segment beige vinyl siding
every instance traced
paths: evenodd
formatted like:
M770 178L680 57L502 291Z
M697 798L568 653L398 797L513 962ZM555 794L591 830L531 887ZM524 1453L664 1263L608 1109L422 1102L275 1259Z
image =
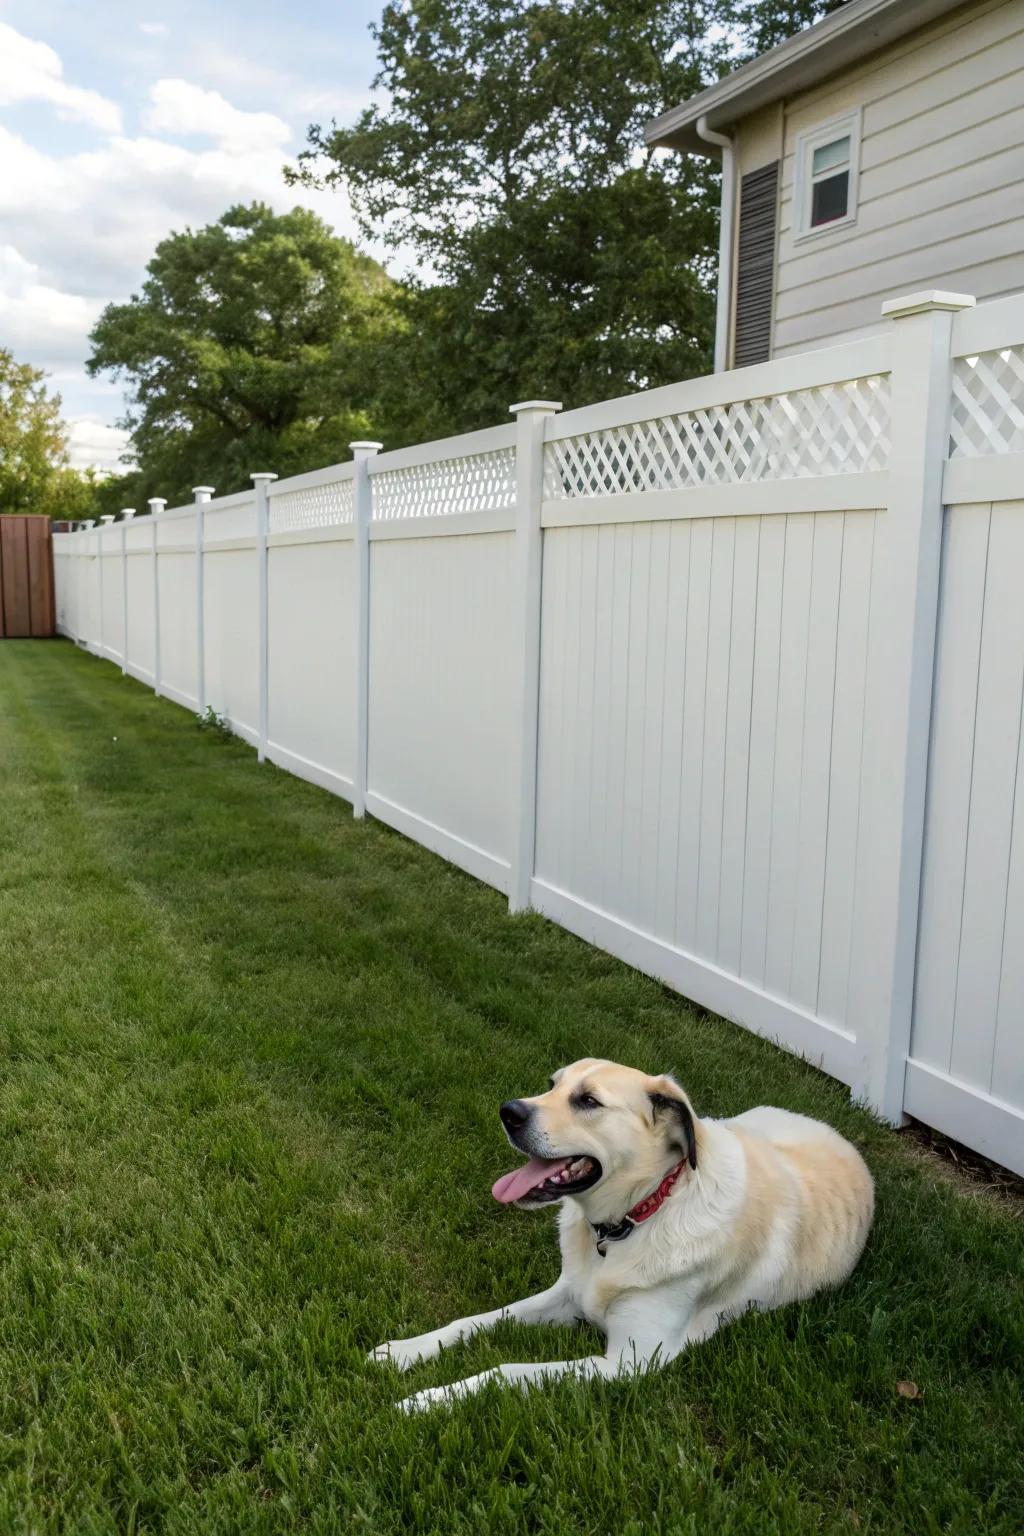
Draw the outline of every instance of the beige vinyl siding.
M743 121L741 133L737 137L736 147L739 173L745 174L762 168L766 165L781 159L783 150L784 115L780 102L752 114Z
M839 336L878 329L883 298L929 285L961 290L987 300L1024 288L1024 0L991 0L967 7L887 53L788 103L785 115L773 345L773 356L826 343ZM801 240L793 239L793 182L797 135L858 108L863 112L857 222Z

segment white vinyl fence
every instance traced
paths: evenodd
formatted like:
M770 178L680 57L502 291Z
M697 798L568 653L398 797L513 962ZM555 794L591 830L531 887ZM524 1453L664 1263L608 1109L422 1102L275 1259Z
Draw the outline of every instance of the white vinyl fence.
M55 536L60 629L191 710L215 709L266 758L341 795L507 894L513 911L531 907L712 1009L809 1057L895 1124L905 1111L1024 1173L1024 296L980 307L951 294L893 300L886 334L563 413L550 401L514 406L515 423L394 453L357 443L353 462L213 500L199 487L194 505Z

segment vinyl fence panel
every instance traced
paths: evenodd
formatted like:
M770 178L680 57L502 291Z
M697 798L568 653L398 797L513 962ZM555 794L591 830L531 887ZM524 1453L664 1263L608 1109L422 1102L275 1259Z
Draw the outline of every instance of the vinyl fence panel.
M503 891L508 891L512 835L512 772L515 755L516 659L514 641L514 430L512 426L454 441L424 462L414 451L380 457L371 464L375 516L370 528L369 687L367 809Z
M126 670L140 680L152 685L154 680L155 641L152 605L153 576L152 571L152 532L145 519L133 519L124 526L127 631Z
M356 749L356 567L354 541L354 479L349 465L283 483L291 489L271 488L268 591L268 758L282 767L351 799Z
M207 706L229 723L234 731L253 744L257 741L259 724L258 587L255 496L250 491L237 496L215 499L204 506L204 675ZM197 678L195 534L193 518L185 521L182 536L187 551L180 556L183 623L182 665L187 666L190 679ZM196 686L190 683L190 704L197 706Z
M807 1054L849 1083L856 1081L856 1022L846 1004L853 928L850 826L857 827L860 796L859 756L851 772L845 754L857 753L866 704L864 669L876 510L886 499L890 391L885 348L856 347L819 355L814 384L805 364L789 375L769 366L666 390L643 396L575 412L549 422L546 478L538 812L535 899L541 910L704 1003Z
M196 682L196 585L194 511L185 507L163 515L157 528L157 577L159 620L159 659L160 691L176 702L194 710L197 705ZM223 620L225 627L231 624L226 612Z
M1024 567L1024 305L1003 301L961 318L954 333L954 394L951 455L947 466L941 602L938 632L917 984L905 1097L909 1112L1019 1170L1024 1162L1024 610L1020 577Z
M115 536L103 540L99 555L101 647L104 656L121 664L124 654L124 567L119 529Z

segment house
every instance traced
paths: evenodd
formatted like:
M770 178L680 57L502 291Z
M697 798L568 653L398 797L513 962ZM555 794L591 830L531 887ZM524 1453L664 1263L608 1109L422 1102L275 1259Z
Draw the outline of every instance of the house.
M881 301L894 294L929 288L953 289L990 300L1024 288L1024 0L850 0L846 6L648 124L648 144L722 159L723 176L715 371L817 347L879 329Z

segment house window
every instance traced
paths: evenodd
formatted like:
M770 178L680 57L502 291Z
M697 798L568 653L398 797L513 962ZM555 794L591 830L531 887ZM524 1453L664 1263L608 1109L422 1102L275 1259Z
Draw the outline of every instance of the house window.
M796 146L794 239L799 240L853 223L856 217L857 181L860 140L860 113L824 124L798 137Z

